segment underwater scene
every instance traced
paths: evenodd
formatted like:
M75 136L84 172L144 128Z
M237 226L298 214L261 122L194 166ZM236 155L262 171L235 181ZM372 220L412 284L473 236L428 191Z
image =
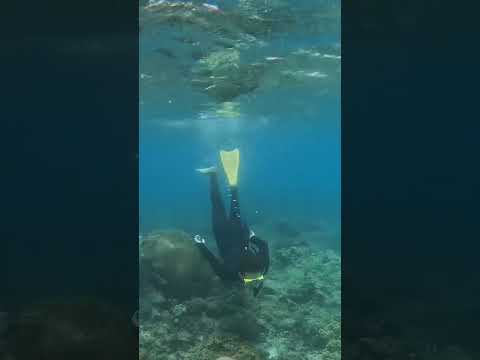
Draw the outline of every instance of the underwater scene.
M139 7L140 23L139 113L140 121L140 227L139 231L140 305L138 315L141 360L239 360L282 359L331 360L340 359L341 346L340 147L340 90L341 64L339 0L264 0L172 1L140 1Z

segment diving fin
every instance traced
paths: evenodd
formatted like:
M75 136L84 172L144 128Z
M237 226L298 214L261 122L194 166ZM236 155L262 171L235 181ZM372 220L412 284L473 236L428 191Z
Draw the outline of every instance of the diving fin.
M228 182L230 186L237 186L238 180L238 172L240 160L239 149L235 149L231 151L227 151L221 150L220 153L221 161L225 172L227 177Z

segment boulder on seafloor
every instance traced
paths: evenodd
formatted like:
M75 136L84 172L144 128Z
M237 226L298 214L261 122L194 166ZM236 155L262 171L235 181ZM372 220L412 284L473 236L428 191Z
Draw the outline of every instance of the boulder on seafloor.
M200 253L190 235L184 232L178 231L156 231L145 236L140 245L141 288L146 289L150 292L160 291L167 298L173 298L181 300L206 296L210 293L217 281L215 276L208 263Z

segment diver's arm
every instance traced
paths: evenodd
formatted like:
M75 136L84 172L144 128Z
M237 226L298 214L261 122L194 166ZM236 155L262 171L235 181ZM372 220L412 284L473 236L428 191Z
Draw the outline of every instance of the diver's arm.
M266 264L265 265L264 275L268 273L270 262L269 250L268 243L265 241L263 241L263 246L262 251L266 252L265 253Z
M253 290L254 297L256 297L260 291L263 287L264 283L264 280L262 280Z
M264 266L263 275L267 274L267 273L269 269L270 262L269 251L268 243L265 241L259 238L250 230L251 232L250 238L250 242L254 243L258 248L258 256L260 256L264 258L264 262L265 262Z
M216 275L220 277L222 280L226 279L226 272L223 263L209 250L204 241L197 241L196 239L196 245L197 247L205 258L206 258Z
M270 262L269 251L268 243L266 241L262 241L263 244L262 249L261 251L265 252L265 268L263 274L264 275L266 275L269 269ZM260 283L254 290L254 296L256 297L262 288L263 288L265 279L264 281L264 278Z
M268 243L265 241L256 237L254 233L250 230L251 231L250 236L250 241L251 241L257 245L259 249L259 253L258 256L262 256L263 257L265 262L264 267L264 269L262 275L264 275L268 273L270 263ZM253 290L254 297L256 297L263 287L264 285L264 280L263 278L260 282Z

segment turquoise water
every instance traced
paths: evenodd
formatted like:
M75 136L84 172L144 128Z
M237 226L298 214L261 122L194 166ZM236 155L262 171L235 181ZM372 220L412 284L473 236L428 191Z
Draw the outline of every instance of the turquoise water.
M340 143L340 11L338 2L237 0L217 3L218 8L196 3L162 1L140 8L140 235L140 354L144 359L253 360L290 360L340 359ZM270 266L259 295L255 298L248 285L219 283L210 266L193 245L192 235L200 233L206 240L206 245L214 254L216 249L211 227L209 182L194 169L219 164L219 150L240 149L239 192L242 217L256 235L268 242L270 250ZM229 192L222 175L224 200L228 202Z
M162 228L173 228L191 231L204 231L210 225L208 191L206 180L194 172L195 168L218 163L218 150L237 147L241 150L240 191L242 208L247 221L253 223L285 219L294 226L300 227L303 222L320 222L339 235L340 217L340 77L330 65L324 66L315 60L324 54L340 55L339 44L340 35L339 16L328 17L328 31L320 25L326 8L338 9L338 2L287 1L250 2L257 12L280 8L292 24L285 29L271 30L268 35L254 35L246 47L239 46L240 64L265 63L266 68L261 85L253 90L223 102L191 86L191 71L199 60L193 59L190 53L200 48L205 59L213 52L226 49L210 45L224 36L182 23L168 26L160 22L152 24L148 15L144 14L140 39L140 129L140 233ZM249 2L219 2L222 15L237 10ZM310 55L303 59L285 60L297 56L291 54L309 50ZM228 36L234 46L242 41L240 32ZM281 61L280 70L270 70ZM174 39L189 38L188 43ZM289 77L288 69L297 74Z

